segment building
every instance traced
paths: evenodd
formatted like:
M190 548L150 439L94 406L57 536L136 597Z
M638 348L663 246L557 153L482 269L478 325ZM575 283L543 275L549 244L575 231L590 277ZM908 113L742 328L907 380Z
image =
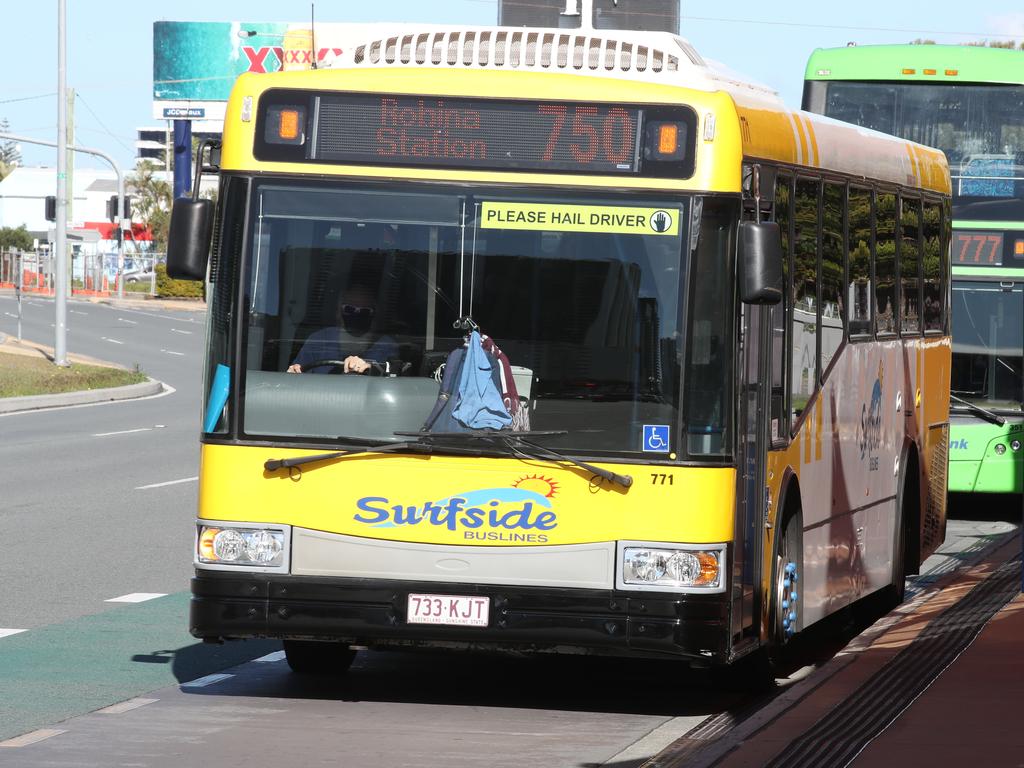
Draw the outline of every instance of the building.
M168 121L166 126L159 126L141 127L136 129L137 138L135 142L136 152L136 161L150 160L168 168L167 162L166 149L168 145L173 143L173 132L172 121ZM222 125L220 121L193 121L193 140L215 139L220 140Z

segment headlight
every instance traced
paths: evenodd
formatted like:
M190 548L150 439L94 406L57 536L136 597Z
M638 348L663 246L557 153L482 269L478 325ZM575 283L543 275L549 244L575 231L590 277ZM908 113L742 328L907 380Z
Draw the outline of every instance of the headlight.
M275 529L218 526L201 524L198 529L197 558L199 563L208 564L236 566L251 566L273 568L285 565L286 536L285 530Z
M723 581L725 552L724 546L679 548L660 545L646 545L630 543L626 545L620 542L620 588L635 588L672 591L719 592L725 590Z

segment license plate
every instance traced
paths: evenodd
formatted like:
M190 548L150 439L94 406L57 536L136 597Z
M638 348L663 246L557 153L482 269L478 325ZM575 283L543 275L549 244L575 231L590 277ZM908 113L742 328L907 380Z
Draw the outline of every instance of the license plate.
M424 594L409 594L407 605L407 623L452 625L457 626L488 626L489 608L489 597Z

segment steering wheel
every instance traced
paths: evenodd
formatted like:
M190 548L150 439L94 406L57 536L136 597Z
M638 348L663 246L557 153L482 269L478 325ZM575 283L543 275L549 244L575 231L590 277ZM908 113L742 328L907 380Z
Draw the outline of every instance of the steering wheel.
M345 361L337 359L320 359L311 362L303 366L303 373L311 372L315 367L329 367L333 369L328 372L332 374L344 372ZM365 375L375 376L382 376L386 374L387 369L384 363L375 360L367 359L365 360L370 366ZM404 364L402 372L408 369L409 364Z

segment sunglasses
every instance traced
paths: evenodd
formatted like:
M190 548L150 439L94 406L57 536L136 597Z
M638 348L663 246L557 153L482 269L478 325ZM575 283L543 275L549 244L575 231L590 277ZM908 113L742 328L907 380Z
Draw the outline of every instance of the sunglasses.
M364 317L369 317L373 315L375 311L374 307L366 306L361 306L349 304L341 304L341 311L344 316L355 317L361 316Z

